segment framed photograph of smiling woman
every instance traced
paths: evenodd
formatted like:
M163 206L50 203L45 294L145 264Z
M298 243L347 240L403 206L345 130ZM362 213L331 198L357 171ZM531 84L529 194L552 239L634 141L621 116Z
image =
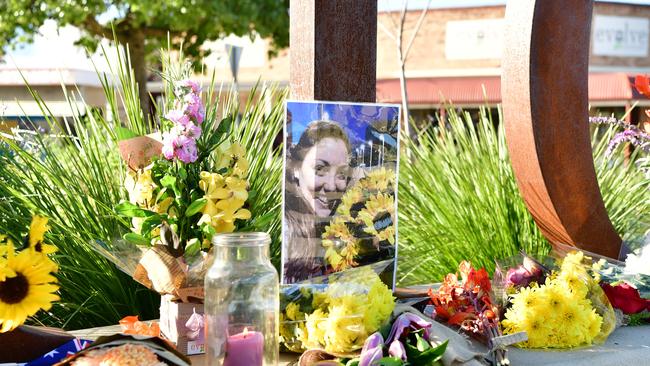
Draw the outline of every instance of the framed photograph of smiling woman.
M370 265L388 286L393 286L397 252L397 177L399 154L398 140L400 105L359 103L286 101L284 153L282 279L283 284L302 283L323 283L332 274Z

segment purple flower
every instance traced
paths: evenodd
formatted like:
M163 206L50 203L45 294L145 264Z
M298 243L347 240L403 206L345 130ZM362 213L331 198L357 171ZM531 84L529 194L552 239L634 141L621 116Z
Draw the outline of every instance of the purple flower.
M621 143L628 142L646 152L650 152L650 135L643 132L638 129L627 129L623 131L618 133L612 138L606 151L606 156L610 156L613 152Z
M190 163L196 161L198 157L198 153L195 140L186 136L182 135L177 137L177 144L175 152L176 157L180 160L185 163Z
M383 352L384 340L382 336L378 331L367 338L362 349L359 362L359 366L371 366L376 362L383 358Z
M403 361L406 361L407 359L406 351L403 344L397 339L396 339L390 344L388 352L390 356L394 357L399 358Z
M540 282L543 278L544 273L541 267L528 257L524 257L523 264L515 268L512 268L507 271L506 278L506 286L509 287L513 286L518 288L528 286L532 282Z
M185 79L180 81L178 85L183 88L185 88L190 89L192 93L196 94L200 94L201 89L200 85L196 82L192 80L188 79Z
M162 151L163 155L166 159L171 160L173 159L175 155L176 143L177 135L170 133L164 133L163 136L163 144Z
M188 137L192 138L193 139L198 139L201 135L202 131L200 127L196 126L194 123L190 122L185 126L184 134Z
M422 336L426 340L430 340L430 329L433 325L431 323L412 313L402 313L394 322L386 342L390 342L403 338L401 337L408 335L412 331L424 330Z
M203 122L205 116L205 112L204 108L203 103L199 95L195 94L188 94L183 97L183 105L184 113L199 124Z
M180 110L170 110L165 116L165 118L180 126L186 126L189 122L190 124L190 117Z

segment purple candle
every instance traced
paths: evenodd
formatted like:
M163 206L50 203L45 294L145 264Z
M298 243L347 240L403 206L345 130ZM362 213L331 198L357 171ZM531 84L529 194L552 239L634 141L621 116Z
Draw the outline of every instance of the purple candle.
M226 353L223 366L263 366L263 356L264 338L261 332L249 331L245 328L243 332L228 337L226 347Z

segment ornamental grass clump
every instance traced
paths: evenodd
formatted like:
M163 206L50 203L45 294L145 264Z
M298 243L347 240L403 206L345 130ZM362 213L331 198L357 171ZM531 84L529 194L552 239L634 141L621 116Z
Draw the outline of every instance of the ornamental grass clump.
M397 280L401 286L442 281L446 273L454 271L458 263L466 259L493 272L495 259L502 259L514 256L521 250L535 257L547 254L551 248L535 223L520 195L510 163L501 113L496 121L486 108L481 108L477 120L472 120L469 113L459 114L452 108L447 108L447 124L421 131L416 140L403 136L403 150L400 164L399 197L399 260ZM595 168L607 212L616 230L630 247L638 248L650 226L650 202L647 198L650 187L650 180L645 176L650 158L643 159L638 150L627 159L621 154L607 154L609 142L617 132L615 126L592 127L592 143ZM589 128L588 122L584 120L585 128Z
M109 113L96 113L92 107L84 104L76 92L67 88L64 92L71 109L77 112L73 117L60 120L51 115L44 100L32 88L28 88L46 120L47 132L23 131L15 130L10 133L0 133L3 151L0 155L0 232L15 233L29 225L32 210L56 219L51 226L49 240L59 249L52 257L59 267L57 274L60 301L56 301L48 312L41 312L31 319L35 323L69 329L86 328L114 324L127 315L139 314L142 319L158 318L160 296L137 283L94 249L94 242L112 243L131 231L132 221L115 213L114 209L119 203L130 200L130 191L124 186L128 169L119 152L118 142L122 139L121 133L125 127L141 136L153 133L156 122L143 117L138 99L136 83L130 70L128 55L120 51L118 63L110 62L111 74L99 73L108 105ZM272 262L279 267L281 186L282 166L282 145L275 145L272 136L277 136L282 130L284 92L273 87L254 87L248 100L240 106L238 93L215 87L214 77L204 75L209 81L202 91L206 106L206 115L215 114L214 120L240 121L229 125L230 131L245 151L256 151L248 157L248 202L251 219L246 221L246 231L268 231L273 239L271 250ZM277 101L269 106L259 100ZM145 186L149 178L145 176L142 182ZM174 95L172 89L164 95ZM205 120L201 126L205 134Z

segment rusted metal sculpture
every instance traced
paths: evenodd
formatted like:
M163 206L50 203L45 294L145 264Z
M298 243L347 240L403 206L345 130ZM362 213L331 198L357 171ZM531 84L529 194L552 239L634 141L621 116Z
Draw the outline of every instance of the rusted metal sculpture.
M290 0L290 74L291 98L302 100L321 100L367 102L375 102L376 96L377 1L341 0Z
M537 224L552 244L565 243L614 258L618 258L621 242L607 214L599 188L593 163L588 124L588 71L590 32L593 4L591 0L510 0L507 6L502 76L503 106L508 144L513 167L520 191Z

